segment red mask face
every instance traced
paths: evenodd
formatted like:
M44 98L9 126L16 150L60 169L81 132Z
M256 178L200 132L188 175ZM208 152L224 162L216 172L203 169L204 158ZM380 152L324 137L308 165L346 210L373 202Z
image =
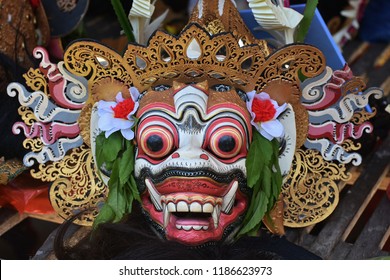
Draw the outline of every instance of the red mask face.
M245 102L240 99L237 93L228 86L218 85L209 90L197 85L183 85L176 90L165 87L160 88L161 92L149 92L143 97L147 100L140 107L138 114L139 121L136 134L138 150L135 165L135 174L142 200L142 206L153 222L154 226L169 239L190 245L197 245L210 241L220 240L234 230L234 225L239 225L239 217L244 213L247 206L246 170L245 162L251 135L251 127L248 113L245 107ZM170 96L171 102L161 102L163 95ZM219 97L230 96L230 101ZM153 101L149 97L160 95Z

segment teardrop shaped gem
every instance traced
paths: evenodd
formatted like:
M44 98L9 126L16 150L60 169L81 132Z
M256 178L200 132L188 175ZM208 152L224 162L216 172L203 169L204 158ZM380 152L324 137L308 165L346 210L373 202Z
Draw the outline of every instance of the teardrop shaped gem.
M194 38L193 37L187 47L186 54L188 58L196 60L202 55L202 52L201 47L197 40Z
M146 61L142 58L138 56L136 56L136 63L137 67L138 67L142 70L144 70L145 69L147 65Z
M223 46L219 48L216 54L216 57L217 61L221 62L225 60L226 58L227 53L226 51L226 47L224 44Z
M165 62L167 62L171 61L171 57L167 50L162 46L160 48L160 55L161 59Z
M95 58L96 60L99 64L100 65L104 68L108 68L110 66L110 62L105 58L101 56L96 55Z

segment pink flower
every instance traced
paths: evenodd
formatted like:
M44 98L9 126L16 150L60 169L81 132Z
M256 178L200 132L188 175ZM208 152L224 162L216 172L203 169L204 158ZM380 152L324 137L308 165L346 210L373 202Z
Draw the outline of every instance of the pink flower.
M134 115L137 110L139 105L137 101L139 96L139 91L134 87L130 87L130 98L123 98L122 94L123 93L119 92L116 97L116 102L112 101L104 101L102 100L98 102L98 113L99 117L98 124L99 129L105 132L105 137L107 138L113 133L119 130L121 131L122 136L128 140L132 140L134 137L134 133L133 128L135 124L135 119Z
M267 93L263 92L256 94L254 90L246 94L250 100L247 103L247 107L251 115L251 124L256 128L259 133L270 141L274 138L282 137L284 134L284 127L277 118L286 108L287 104L279 106L277 102L271 99Z

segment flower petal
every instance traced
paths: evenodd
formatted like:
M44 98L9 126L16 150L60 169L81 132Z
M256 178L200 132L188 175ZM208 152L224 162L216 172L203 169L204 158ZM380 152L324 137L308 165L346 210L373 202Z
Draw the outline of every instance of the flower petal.
M134 131L130 128L128 129L122 129L121 132L122 136L128 140L132 140L134 137Z
M139 90L135 87L130 87L130 93L131 97L134 102L138 101L139 95L140 95Z
M276 118L282 113L286 110L287 106L287 103L282 104L281 106L277 107L274 108L276 109L275 118Z
M260 129L260 131L259 131L261 135L267 139L267 140L272 141L274 137L266 132L264 129Z
M106 114L108 113L104 114L99 117L98 124L99 129L100 129L104 131L110 130L113 126L112 125L112 121L114 118L112 114Z
M268 93L264 92L260 92L259 94L255 95L255 98L263 100L270 100L270 99L272 100L269 95Z
M132 127L134 123L134 121L125 119L115 118L114 118L111 123L113 127L115 127L121 129L126 129Z
M113 133L119 130L120 129L114 128L110 129L112 130L107 130L105 133L105 137L107 138Z
M256 114L252 113L252 108L253 100L255 95L255 91L254 90L252 91L247 93L248 101L246 103L247 108L250 113L251 113L252 119L256 116L254 115Z
M135 115L135 114L139 107L139 102L135 102L134 105L134 107L132 111L128 114L127 118L130 120L133 115Z
M118 104L116 102L110 101L109 102L101 100L102 101L99 101L97 106L98 110L98 112L99 116L105 112L113 112L112 107L114 107Z
M124 99L122 95L122 92L118 92L116 96L116 101L117 103L125 101L124 100Z
M256 129L256 130L260 132L261 128L260 123L256 123L254 120L254 118L252 118L251 123Z
M261 128L274 137L279 137L283 136L284 132L284 128L282 124L281 124L279 120L272 120L265 122L261 123Z

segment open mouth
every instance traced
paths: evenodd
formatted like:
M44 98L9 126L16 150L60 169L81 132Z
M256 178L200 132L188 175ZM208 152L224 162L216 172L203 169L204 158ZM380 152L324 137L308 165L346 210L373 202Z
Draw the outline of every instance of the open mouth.
M170 178L155 186L149 178L145 178L145 183L147 190L142 196L144 208L148 211L152 219L163 227L166 233L167 238L173 240L192 245L203 243L212 240L218 240L222 238L223 233L227 226L233 222L246 209L246 201L245 196L241 194L238 188L238 181L234 180L228 184L220 184L204 178Z

